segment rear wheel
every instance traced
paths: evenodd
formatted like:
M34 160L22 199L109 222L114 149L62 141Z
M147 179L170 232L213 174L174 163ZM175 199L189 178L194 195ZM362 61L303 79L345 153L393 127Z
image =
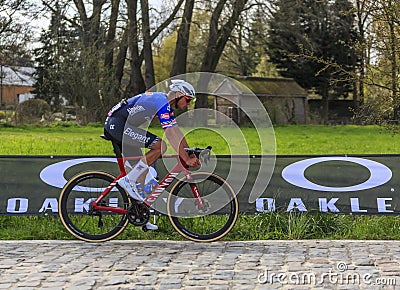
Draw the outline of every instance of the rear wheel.
M115 177L105 172L91 171L81 173L73 177L63 188L59 200L59 215L63 224L69 232L77 238L89 242L100 242L109 240L115 237L123 231L128 223L128 219L127 215L106 211L94 211L90 203L97 199L100 195L115 179ZM127 209L129 206L129 198L124 190L116 184L109 194L101 201L100 205L119 207Z
M238 203L237 198L233 190L230 186L223 178L213 174L207 173L192 173L192 181L182 180L178 181L175 185L167 200L167 208L170 221L176 230L183 236L188 239L198 242L211 242L222 238L233 228L238 216ZM202 200L203 206L199 205L194 197L191 186L196 185Z

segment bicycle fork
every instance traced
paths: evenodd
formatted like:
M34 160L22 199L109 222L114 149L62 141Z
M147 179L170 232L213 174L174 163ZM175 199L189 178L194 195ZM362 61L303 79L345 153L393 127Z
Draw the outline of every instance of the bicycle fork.
M190 185L191 189L194 196L196 200L197 204L199 208L199 209L203 209L204 208L204 204L199 192L199 190L197 186L198 185L193 183L191 184Z

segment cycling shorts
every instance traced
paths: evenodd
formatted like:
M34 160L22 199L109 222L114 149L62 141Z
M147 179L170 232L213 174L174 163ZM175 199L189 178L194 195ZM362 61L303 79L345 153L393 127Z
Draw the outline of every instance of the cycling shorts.
M135 156L138 150L134 148L147 148L151 149L152 147L159 139L157 136L141 128L136 127L126 124L126 120L121 118L112 117L108 117L105 123L104 130L106 135L112 138L114 142L118 145L125 156Z

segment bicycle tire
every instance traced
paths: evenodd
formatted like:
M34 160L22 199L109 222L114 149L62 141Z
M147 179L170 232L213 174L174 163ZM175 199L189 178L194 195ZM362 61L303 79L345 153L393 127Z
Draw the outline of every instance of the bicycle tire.
M90 209L90 201L99 197L100 193L114 181L115 177L108 173L100 171L87 171L75 175L62 189L59 200L59 215L62 222L65 227L72 235L81 240L89 242L103 242L114 238L124 230L129 222L126 214L122 214L111 212L95 212ZM127 193L116 183L116 190L112 190L107 196L103 202L108 201L109 205L127 208L129 207L129 199Z
M167 211L170 222L178 233L188 239L197 242L212 242L220 239L230 232L236 222L238 215L238 201L235 193L229 184L221 177L217 175L203 172L192 173L192 181L189 182L184 179L177 181L167 199ZM193 182L197 184L202 199L206 206L206 211L199 209L191 191L190 186Z

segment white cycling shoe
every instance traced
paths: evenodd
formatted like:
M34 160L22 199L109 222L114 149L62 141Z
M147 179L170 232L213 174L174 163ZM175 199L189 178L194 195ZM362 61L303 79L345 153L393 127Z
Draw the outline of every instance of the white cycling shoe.
M143 197L137 192L136 187L131 184L127 176L125 176L117 181L117 182L129 195L129 196L138 201L142 202L144 201L144 197Z
M145 226L147 230L151 230L154 231L158 230L158 226L149 222L147 222Z
M119 179L117 183L129 194L129 196L138 201L142 202L144 201L144 197L141 196L136 190L136 185L134 188L131 184L128 178L126 176L120 179ZM158 230L158 226L149 222L147 222L145 226L146 229L149 230L155 231Z

